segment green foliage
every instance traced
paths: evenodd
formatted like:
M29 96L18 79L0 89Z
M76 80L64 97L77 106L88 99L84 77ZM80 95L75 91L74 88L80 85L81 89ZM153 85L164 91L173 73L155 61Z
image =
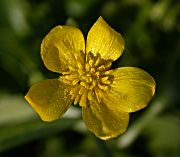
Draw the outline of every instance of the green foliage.
M179 106L180 102L179 98L180 78L179 68L180 64L180 24L178 20L180 16L180 1L172 0L160 0L156 1L150 0L82 0L47 0L41 1L31 0L0 0L0 7L0 69L0 157L22 156L47 157L52 156L56 157L87 156L142 157L146 156L161 157L176 157L180 156L180 136L179 132L180 128L180 111ZM118 138L107 142L100 141L93 136L90 132L85 129L80 118L80 114L73 107L71 112L61 120L51 123L45 123L40 120L25 101L23 97L32 84L44 78L53 78L58 75L50 72L44 67L39 54L39 48L42 39L50 29L59 24L64 25L71 25L79 27L86 36L89 29L95 21L101 15L116 30L121 33L125 40L126 44L125 52L117 62L112 66L136 66L146 70L155 78L157 85L156 95L148 108L137 113L132 113L132 120L127 132Z

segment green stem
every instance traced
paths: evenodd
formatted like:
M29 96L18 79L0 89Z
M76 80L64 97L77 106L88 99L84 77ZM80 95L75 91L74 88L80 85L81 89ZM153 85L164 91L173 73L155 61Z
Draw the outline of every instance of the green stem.
M106 142L98 139L96 137L96 142L100 151L100 152L102 156L103 157L113 157L113 156L109 148L108 147Z

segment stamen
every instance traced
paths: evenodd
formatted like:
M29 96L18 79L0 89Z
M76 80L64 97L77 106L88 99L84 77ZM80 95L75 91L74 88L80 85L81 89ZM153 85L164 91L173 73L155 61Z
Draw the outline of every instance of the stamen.
M98 71L102 71L106 69L104 65L102 65L96 69L100 70Z
M104 73L106 75L111 75L113 72L113 70L109 70Z
M66 75L72 73L70 71L66 71L61 73L64 75Z
M86 83L84 82L80 82L80 86L81 85L85 87L86 85Z
M78 102L81 107L88 107L89 101L93 100L94 98L100 103L103 96L103 92L107 90L111 87L110 84L112 83L113 75L112 77L113 70L108 70L113 62L110 60L103 60L98 52L95 57L91 52L90 52L86 54L86 59L84 60L83 61L81 55L74 54L77 61L77 63L76 67L70 66L69 66L67 71L63 72L63 76L60 77L64 83L66 83L73 86L69 93L71 97L74 101L74 104L78 104Z
M82 86L79 91L79 94L82 95L85 89L83 86Z
M103 84L110 85L111 83L111 81L109 80L105 81L104 80Z
M86 62L88 62L91 58L91 54L92 56L91 52L87 52L86 55Z
M87 90L85 90L81 97L80 102L79 101L80 106L85 107L87 107L86 103L87 105Z
M94 80L90 77L88 77L88 81L89 83L93 81Z
M78 69L78 72L81 76L85 74L84 70L82 69Z
M92 100L93 98L92 94L93 96L93 93L91 89L88 93L88 100Z
M81 97L79 96L81 95L77 95L74 101L74 105L75 105L79 103Z
M102 78L101 79L102 84L103 83L108 80L109 77L107 76Z
M77 70L73 67L71 66L67 67L72 71L76 71Z
M63 82L67 84L72 84L72 81L68 80L64 78L62 78Z
M98 103L102 102L101 101L101 97L100 90L97 88L95 88L95 93Z
M93 68L91 68L90 71L91 73L95 73L95 69Z
M90 61L89 59L89 63L90 67L92 67L94 62L95 61L91 59Z
M95 75L98 79L100 75L100 72L98 70L95 74Z
M86 63L86 67L84 68L86 68L86 72L87 72L91 69L90 68L89 64Z
M103 90L104 90L104 91L108 89L108 86L104 85L101 85L99 82L98 87Z
M96 80L93 80L92 85L93 88L96 86L97 82Z
M64 77L69 80L71 80L77 78L78 75L76 74L72 74L68 75L65 75Z
M74 79L72 83L74 85L76 85L79 81L79 79Z
M94 64L95 68L99 63L101 59L99 58L101 57L97 57L97 58Z

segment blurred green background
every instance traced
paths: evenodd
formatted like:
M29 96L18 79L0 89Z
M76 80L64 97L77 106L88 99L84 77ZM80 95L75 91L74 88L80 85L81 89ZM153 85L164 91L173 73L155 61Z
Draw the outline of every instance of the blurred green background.
M176 0L80 0L0 0L0 157L92 157L180 157L180 91L180 73L178 69L180 68L180 1ZM135 66L143 69L147 71L155 78L157 85L155 96L148 107L138 112L131 114L130 124L126 133L115 139L105 142L98 139L84 127L81 117L81 112L80 108L72 106L62 119L51 123L43 123L36 114L26 102L23 97L33 83L46 78L54 78L59 76L47 70L43 64L39 52L40 44L43 37L48 33L50 29L57 25L72 25L80 28L86 37L90 28L100 15L117 31L121 33L125 40L126 46L123 56L114 63L113 67L124 66Z

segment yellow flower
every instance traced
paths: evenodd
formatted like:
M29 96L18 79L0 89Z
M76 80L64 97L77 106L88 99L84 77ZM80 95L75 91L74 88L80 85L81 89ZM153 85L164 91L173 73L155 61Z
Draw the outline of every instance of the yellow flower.
M41 46L41 57L46 67L50 70L61 74L63 75L56 79L49 79L39 82L32 86L25 97L25 98L34 109L40 116L43 121L52 121L58 119L65 113L72 103L79 104L82 108L82 116L86 126L91 131L98 137L104 140L116 137L125 132L129 121L129 113L139 110L147 106L148 103L155 93L155 81L148 73L138 68L132 67L123 67L111 70L110 69L112 62L121 56L124 49L124 41L120 34L113 29L104 21L102 17L99 17L88 33L86 44L83 35L79 29L69 26L58 26L52 29L43 40Z

